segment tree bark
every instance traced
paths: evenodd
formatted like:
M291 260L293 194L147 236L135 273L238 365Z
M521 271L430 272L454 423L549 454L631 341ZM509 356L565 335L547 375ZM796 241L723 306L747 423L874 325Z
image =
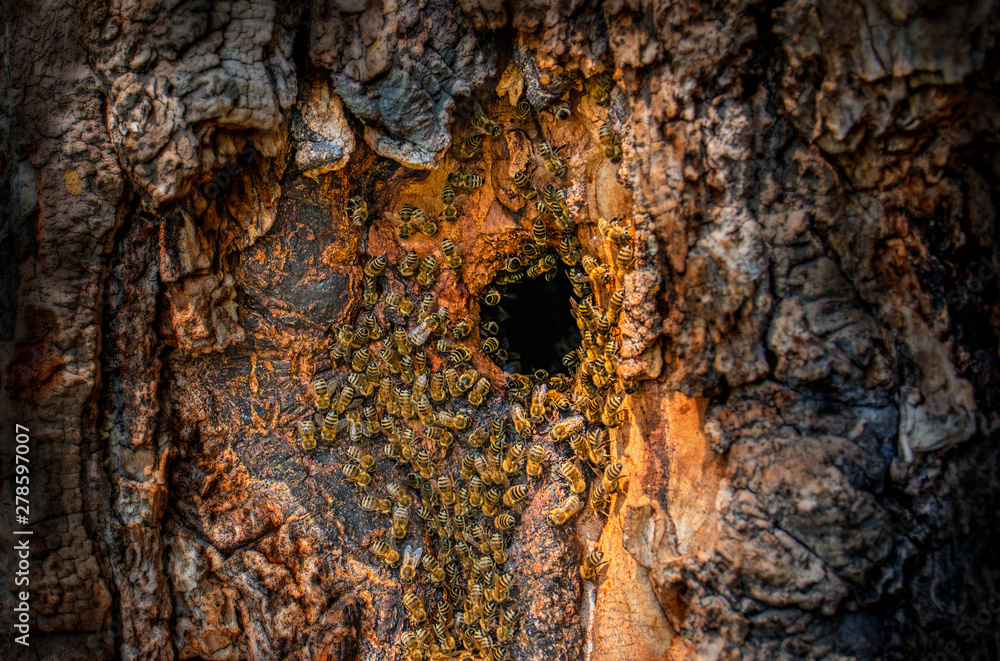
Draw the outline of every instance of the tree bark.
M997 6L992 0L683 2L358 1L152 4L152 2L4 2L0 355L5 549L17 543L14 424L30 429L31 654L45 659L403 659L404 585L369 549L390 526L358 508L357 489L342 480L346 439L310 455L299 445L297 424L312 415L312 379L341 370L328 354L340 325L359 323L367 260L387 256L381 296L405 286L395 269L408 250L442 256L441 237L452 239L465 260L459 270L440 269L433 290L452 318L483 313L482 297L503 259L531 240L533 205L518 198L512 175L525 170L565 188L584 253L615 268L616 245L602 236L597 219L619 217L634 234L635 265L614 276L624 291L616 382L636 385L625 398L626 423L610 431L610 459L625 467L607 519L587 508L564 527L546 521L566 490L547 478L538 482L512 536L507 572L516 580L519 621L509 658L609 661L716 659L995 659L1000 652L997 478L1000 432L1000 301ZM476 172L485 182L459 202L460 218L435 237L400 238L396 216L404 202L436 210L451 172ZM506 376L475 343L472 364L493 386L475 422L508 415ZM17 557L6 551L2 649L15 659L28 652L14 641ZM474 161L461 157L462 140L479 111L504 127ZM567 177L554 180L537 154L546 139L566 155ZM598 135L603 122L623 140L620 164L605 158ZM364 441L379 460L374 488L407 475L380 459L382 442ZM608 563L596 582L583 580L577 567L596 548ZM590 91L604 72L615 81L606 107ZM360 227L344 209L357 195L369 206ZM537 120L519 120L514 104L528 100ZM571 118L555 119L553 103L569 99ZM522 442L549 444L538 426Z

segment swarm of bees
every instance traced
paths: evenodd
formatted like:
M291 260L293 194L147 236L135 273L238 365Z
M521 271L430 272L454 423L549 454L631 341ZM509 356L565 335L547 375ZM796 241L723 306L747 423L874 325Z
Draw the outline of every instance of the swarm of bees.
M624 399L635 386L618 378L618 323L624 303L623 276L633 265L632 233L622 219L598 220L598 231L618 252L611 265L583 253L566 190L558 185L568 170L563 149L542 141L537 151L552 183L537 187L528 172L517 172L512 182L517 194L534 203L530 234L519 253L503 257L492 283L479 294L483 309L499 306L508 286L527 278L554 279L562 271L573 287L571 307L582 341L561 360L566 373L518 373L498 323L475 314L454 318L433 291L439 269L460 270L464 260L453 240L442 239L440 256L407 251L391 267L386 256L371 256L363 267L363 311L354 322L334 328L328 349L333 373L315 378L310 393L315 415L299 423L299 439L306 454L333 447L343 456L340 475L357 490L358 506L386 528L367 548L385 566L400 573L403 606L412 629L401 633L398 643L410 661L453 659L502 661L507 658L521 614L516 607L519 588L506 567L519 520L546 478L563 490L545 516L552 526L564 526L588 506L597 516L608 517L614 495L625 489L621 464L611 461L608 430L625 422ZM472 191L485 183L479 174L452 172L441 193L442 220L455 223L460 215L455 188ZM470 120L471 131L456 148L464 159L476 155L484 140L502 135L502 126L479 110ZM439 221L407 203L397 211L397 228L403 241L417 232L434 237ZM503 393L471 364L475 355L485 355L507 371ZM582 579L596 582L606 562L600 550L587 554L579 569ZM600 128L600 148L611 161L621 160L620 142L605 124ZM613 83L609 76L591 82L590 93L597 105L606 105ZM367 219L367 204L353 197L345 210L354 224ZM514 110L519 120L532 119L534 109L523 99ZM560 102L552 111L559 120L570 116L569 102Z

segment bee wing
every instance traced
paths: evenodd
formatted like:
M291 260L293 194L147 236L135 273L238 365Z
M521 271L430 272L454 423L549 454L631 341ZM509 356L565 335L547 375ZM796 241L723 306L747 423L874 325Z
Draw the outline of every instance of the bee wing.
M349 418L344 417L344 418L339 419L335 427L335 431L339 432L347 428L350 422Z
M313 418L315 424L317 429L321 429L324 423L324 417L321 413L316 413Z
M413 564L415 565L420 563L422 555L423 555L424 551L422 547L418 547L413 553ZM406 548L409 550L409 546Z

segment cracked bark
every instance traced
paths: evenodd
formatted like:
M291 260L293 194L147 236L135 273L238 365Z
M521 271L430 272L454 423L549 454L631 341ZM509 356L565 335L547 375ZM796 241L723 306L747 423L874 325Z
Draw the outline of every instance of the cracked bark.
M365 549L379 528L351 508L335 462L302 458L292 434L332 325L349 320L361 295L360 255L401 252L387 213L439 190L475 101L509 121L519 91L540 110L569 91L575 117L564 125L540 115L555 144L570 144L571 196L589 240L598 216L626 215L636 227L637 267L626 279L621 376L642 378L612 445L630 481L607 523L591 515L555 535L530 513L511 558L520 582L536 595L511 655L519 659L836 659L995 658L1000 641L975 618L997 614L998 267L996 3L740 2L729 3L354 2L333 0L317 5L266 2L157 4L112 2L4 4L3 202L0 364L3 416L33 430L33 648L39 658L393 658L402 613L397 585ZM467 258L461 279L445 277L438 289L455 311L472 309L498 257L526 232L502 190L531 155L531 141L511 133L487 155L486 186L463 204L463 221L451 233ZM617 80L608 119L624 140L624 165L611 168L595 148L600 109L583 94L582 80L603 70ZM599 544L611 563L597 587L579 581L579 555ZM341 209L357 193L367 196L373 222L359 231ZM12 500L11 448L4 443L4 503ZM5 631L14 598L2 593ZM441 241L411 240L421 255ZM498 82L511 86L512 97L494 95Z

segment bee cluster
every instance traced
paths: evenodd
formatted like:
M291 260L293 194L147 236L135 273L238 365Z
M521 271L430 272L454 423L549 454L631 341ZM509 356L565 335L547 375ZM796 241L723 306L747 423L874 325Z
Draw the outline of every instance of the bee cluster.
M583 341L561 360L567 373L504 374L506 395L494 395L493 381L470 365L477 350L503 367L512 355L498 338L498 323L470 315L454 319L432 291L439 265L458 270L463 261L452 240L442 240L443 259L410 251L391 269L385 256L373 256L364 267L363 307L357 320L337 328L329 350L335 374L316 378L312 390L316 416L298 424L303 449L315 453L318 435L327 447L344 447L343 478L357 486L359 508L388 520L384 536L371 542L368 549L389 568L398 568L404 591L402 601L413 629L402 633L397 641L410 661L441 659L507 660L520 615L515 606L519 588L505 568L515 527L547 477L565 489L546 518L553 527L567 523L588 504L598 516L608 517L612 495L619 491L622 465L610 460L608 430L624 423L623 397L635 388L618 380L618 322L625 294L620 282L633 261L630 231L617 221L599 220L597 230L619 250L612 266L582 252L564 189L552 183L537 189L528 172L518 172L512 181L517 194L535 203L530 238L518 254L504 256L492 283L480 294L485 307L499 305L508 286L525 278L556 278L560 263L573 288L572 311ZM484 139L501 135L500 125L477 111L459 148L462 158L474 157ZM408 203L398 212L400 238L405 240L415 231L434 236L439 222ZM444 222L458 219L453 186L470 189L484 184L481 175L452 172L441 196ZM566 166L559 149L541 141L539 155L551 180L566 176ZM582 578L594 581L604 563L601 551L593 551L579 567ZM594 102L606 106L612 81L598 76L589 89ZM536 122L531 105L522 99L514 111L520 122ZM620 157L620 143L612 136L609 155L602 126L600 145L607 158ZM346 212L351 220L368 211L363 200L352 200ZM557 120L570 117L570 104L562 102L552 109ZM364 449L369 438L382 446L379 461Z

